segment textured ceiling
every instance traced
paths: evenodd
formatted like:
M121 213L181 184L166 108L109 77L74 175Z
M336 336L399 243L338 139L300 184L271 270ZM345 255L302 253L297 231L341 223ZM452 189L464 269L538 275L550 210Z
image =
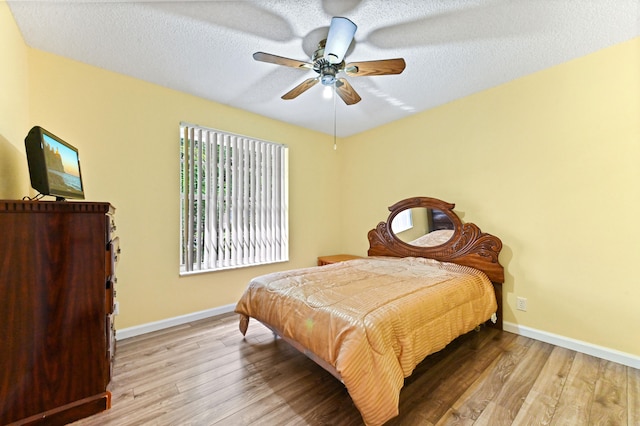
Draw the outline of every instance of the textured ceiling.
M348 107L337 99L337 136L349 136L483 90L618 43L640 36L640 0L305 0L185 1L46 1L12 0L7 1L26 42L29 46L289 123L330 134L334 133L334 101L323 98L323 86L318 84L294 100L283 101L280 96L316 73L252 60L253 52L262 51L307 62L319 40L325 38L332 16L346 16L359 26L346 62L404 57L407 65L404 73L396 76L347 77L363 99L360 103Z

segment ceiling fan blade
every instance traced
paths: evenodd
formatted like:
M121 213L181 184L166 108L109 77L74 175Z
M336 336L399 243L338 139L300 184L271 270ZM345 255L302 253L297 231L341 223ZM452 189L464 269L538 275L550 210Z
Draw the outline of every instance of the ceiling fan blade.
M271 54L262 52L257 52L253 54L254 60L264 62L296 68L311 69L313 68L313 64L306 62L288 58L283 57Z
M333 64L338 64L343 61L344 56L352 41L357 28L357 27L353 22L346 18L342 17L333 17L331 22L325 46L324 57L326 59Z
M347 105L352 105L357 103L362 99L345 78L341 78L335 81L336 92Z
M315 78L310 78L306 80L285 94L281 98L285 100L290 100L295 98L309 89L319 82L319 78L317 77Z
M349 63L345 67L346 74L350 76L369 76L384 75L399 74L404 71L406 64L403 58L397 58L395 59L379 60Z

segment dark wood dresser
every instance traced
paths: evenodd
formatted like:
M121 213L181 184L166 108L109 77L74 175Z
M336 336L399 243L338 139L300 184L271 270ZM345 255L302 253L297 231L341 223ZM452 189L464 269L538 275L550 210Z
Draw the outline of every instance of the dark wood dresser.
M118 239L115 235L114 209L109 203L0 200L0 424L39 424L54 425L65 424L109 408L111 396L109 388L115 343L113 322L115 270L119 250Z

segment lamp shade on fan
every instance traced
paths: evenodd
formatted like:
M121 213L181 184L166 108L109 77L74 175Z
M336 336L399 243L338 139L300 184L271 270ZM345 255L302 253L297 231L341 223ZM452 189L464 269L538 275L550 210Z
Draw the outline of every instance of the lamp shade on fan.
M335 64L341 63L352 41L357 28L357 27L353 22L346 18L342 17L334 17L332 19L326 43L324 56L330 63Z

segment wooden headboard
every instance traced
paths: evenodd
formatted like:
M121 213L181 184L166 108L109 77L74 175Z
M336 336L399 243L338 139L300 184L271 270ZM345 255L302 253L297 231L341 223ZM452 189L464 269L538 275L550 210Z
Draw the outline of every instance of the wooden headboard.
M463 223L453 210L455 205L438 199L426 197L416 197L403 200L389 207L390 214L386 222L380 222L377 227L368 232L369 245L368 256L421 257L468 266L483 271L493 283L498 304L498 320L497 327L502 328L502 284L504 280L504 268L499 262L499 254L502 248L502 242L498 237L482 232L478 226L472 223ZM404 210L423 209L438 210L448 217L453 225L453 232L450 239L442 244L433 246L417 246L403 240L391 230L394 218Z

